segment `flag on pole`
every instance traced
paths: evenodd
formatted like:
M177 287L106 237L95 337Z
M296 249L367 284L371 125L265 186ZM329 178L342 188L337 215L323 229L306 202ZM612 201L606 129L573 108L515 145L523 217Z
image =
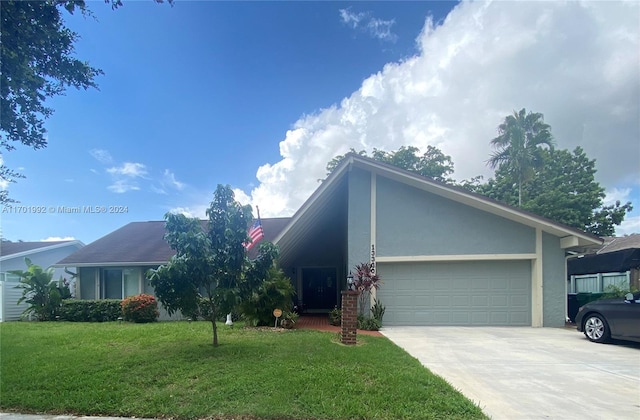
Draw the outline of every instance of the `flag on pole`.
M244 244L247 251L253 248L264 236L264 232L262 227L260 218L258 209L258 217L255 221L252 226L249 230L248 235L250 237L250 241Z

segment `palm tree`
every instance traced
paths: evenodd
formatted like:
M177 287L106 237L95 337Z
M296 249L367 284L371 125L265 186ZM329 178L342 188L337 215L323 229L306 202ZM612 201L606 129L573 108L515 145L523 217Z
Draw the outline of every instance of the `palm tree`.
M530 179L534 173L534 169L541 167L543 163L540 153L542 146L553 148L555 144L550 131L550 126L543 121L543 114L530 112L528 114L524 108L506 117L503 123L499 125L498 130L499 135L489 143L496 149L487 162L492 168L503 167L518 181L518 206L522 207L522 184Z

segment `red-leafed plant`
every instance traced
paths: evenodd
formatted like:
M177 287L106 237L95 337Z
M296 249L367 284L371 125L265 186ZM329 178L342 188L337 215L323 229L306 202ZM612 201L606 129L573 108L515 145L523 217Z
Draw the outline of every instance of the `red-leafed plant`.
M369 298L371 289L378 289L382 282L379 276L375 273L375 269L373 263L361 263L355 266L356 273L354 274L353 283L354 290L359 291L359 305L360 315L364 315L364 309L369 307L367 301Z
M141 294L140 295L132 296L125 298L121 303L122 311L124 320L127 321L139 323L155 322L159 316L159 312L157 308L157 302L153 295Z

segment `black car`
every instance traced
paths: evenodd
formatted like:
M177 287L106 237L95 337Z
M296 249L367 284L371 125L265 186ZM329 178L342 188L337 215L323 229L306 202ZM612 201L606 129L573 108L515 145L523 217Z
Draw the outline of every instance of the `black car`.
M624 298L606 299L591 302L581 307L576 317L577 330L584 333L587 338L591 341L601 343L609 341L612 338L616 339L640 342L640 291L634 294L628 293Z

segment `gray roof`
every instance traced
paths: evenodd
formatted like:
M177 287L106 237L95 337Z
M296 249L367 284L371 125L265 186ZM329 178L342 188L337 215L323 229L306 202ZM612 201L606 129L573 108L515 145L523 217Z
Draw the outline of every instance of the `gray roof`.
M26 252L31 251L37 250L41 248L47 248L64 244L71 243L76 243L79 241L71 240L67 241L49 241L27 242L0 241L0 256L5 257Z
M600 254L613 252L628 249L636 248L640 249L640 234L632 234L627 236L619 237L604 237L604 245L595 252L596 254Z
M55 266L88 266L111 265L157 265L165 263L175 254L164 239L165 221L148 221L146 222L132 222L109 234L97 240L58 262ZM265 236L264 240L272 241L290 220L289 218L265 218L261 220ZM257 254L257 247L254 247L248 255ZM203 225L206 226L207 221L203 221Z

